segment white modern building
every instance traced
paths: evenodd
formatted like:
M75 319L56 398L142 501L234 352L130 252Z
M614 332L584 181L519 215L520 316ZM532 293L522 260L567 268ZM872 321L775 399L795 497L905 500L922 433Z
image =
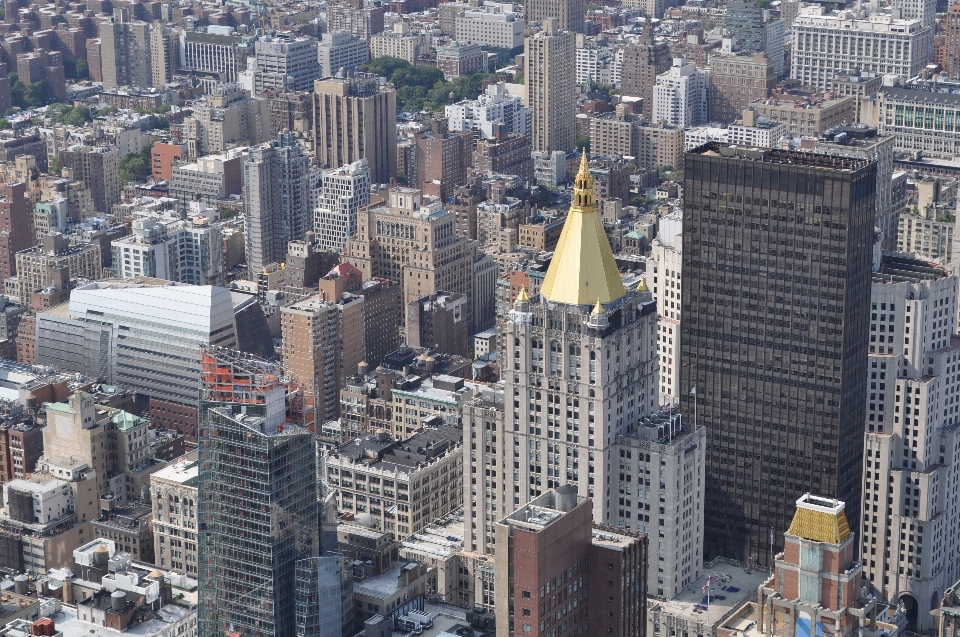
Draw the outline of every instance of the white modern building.
M256 41L254 61L252 67L253 93L259 94L266 90L295 91L303 91L312 90L314 81L322 77L316 40L312 38L294 37L281 33L274 33Z
M956 499L960 482L960 374L960 338L953 335L956 322L958 286L957 276L929 263L901 255L885 255L873 276L869 355L866 435L863 456L862 520L849 522L860 527L860 559L865 583L875 595L904 608L909 630L921 634L931 628L931 608L937 608L944 591L960 578L960 505Z
M576 49L576 83L583 86L589 82L594 83L599 83L611 84L611 50L605 47L588 46Z
M785 123L772 121L758 117L753 109L749 108L744 112L742 119L728 127L728 142L739 146L774 148L781 138L787 135L787 127Z
M525 22L513 4L488 2L482 6L466 10L458 15L455 22L456 40L464 44L477 44L485 46L510 50L523 46L524 28Z
M465 100L445 107L445 115L448 120L448 129L452 131L472 130L480 132L481 138L488 139L495 137L494 124L504 124L506 131L524 135L529 134L530 110L522 105L522 98L508 94L504 81L489 86L476 100Z
M834 76L864 71L887 75L896 75L906 78L914 77L931 61L928 52L932 50L933 29L919 20L896 18L889 14L876 13L867 17L860 13L848 10L830 14L821 5L801 7L792 27L791 78L802 81L803 85L828 90Z
M705 125L684 130L684 149L687 151L707 143L714 141L725 143L729 142L729 132L728 128L724 127Z
M112 242L111 247L115 276L126 280L144 276L197 285L223 285L224 265L223 241L220 222L210 222L206 216L193 215L184 220L169 216L158 215L136 218L132 224L132 234ZM201 202L191 202L191 210L196 211L205 204Z
M15 479L4 484L2 493L9 518L19 521L38 524L45 524L74 512L74 493L69 482L54 479L42 481L34 480Z
M368 45L366 41L355 37L348 31L340 31L336 33L323 33L318 46L318 55L321 77L331 77L338 74L342 70L354 70L369 59Z
M100 377L105 383L120 385L156 399L183 404L196 404L200 370L201 346L211 344L236 349L245 349L249 343L238 338L238 322L234 316L248 305L256 305L256 297L238 298L237 308L231 291L220 287L148 281L102 281L88 284L74 289L68 302L37 314L37 363Z
M708 93L708 74L700 70L693 63L687 63L683 57L673 58L673 65L668 71L657 76L656 83L653 90L653 122L663 121L669 124L686 127L694 126L707 121Z
M348 237L356 233L357 223L357 212L359 208L369 205L371 192L370 171L365 158L336 169L324 170L315 170L311 175L310 201L313 212L313 227L316 237L322 249L342 253Z

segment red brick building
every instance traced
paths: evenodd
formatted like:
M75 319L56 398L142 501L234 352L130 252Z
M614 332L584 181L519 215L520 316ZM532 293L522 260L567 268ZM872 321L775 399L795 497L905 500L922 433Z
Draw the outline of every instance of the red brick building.
M646 608L647 536L592 525L592 499L578 497L575 486L565 485L541 495L502 520L496 527L496 546L495 613L497 620L497 635L521 637L526 634L562 637L604 635L641 637L646 632Z
M25 197L26 187L22 182L4 184L2 197L0 197L0 280L5 280L16 273L16 253L34 246L35 238L32 207L30 201Z

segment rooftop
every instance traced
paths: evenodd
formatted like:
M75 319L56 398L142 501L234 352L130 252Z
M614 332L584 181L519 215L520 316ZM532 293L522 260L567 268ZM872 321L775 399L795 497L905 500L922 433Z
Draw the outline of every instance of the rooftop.
M763 569L757 570L746 569L740 564L715 559L712 563L705 565L704 574L694 582L686 587L671 601L648 598L648 610L666 613L674 617L682 618L694 624L702 623L712 627L718 625L725 616L745 601L756 597L759 586L769 579L769 572ZM711 578L709 605L707 603L706 585L708 578Z
M796 501L797 508L789 529L786 534L817 542L833 544L840 544L852 536L844 511L845 505L843 501L815 496L806 493Z
M716 142L711 142L691 150L688 154L721 157L728 159L777 164L787 164L813 168L821 168L836 171L853 172L869 165L870 161L850 157L820 154L765 148L750 148Z
M193 451L176 460L160 470L151 475L151 480L162 480L180 484L187 487L197 487L199 468L198 470L197 452Z

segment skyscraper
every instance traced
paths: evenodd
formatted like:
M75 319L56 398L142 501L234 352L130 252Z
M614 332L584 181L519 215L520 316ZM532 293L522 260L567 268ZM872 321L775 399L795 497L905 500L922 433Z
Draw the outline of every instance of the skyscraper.
M657 408L656 311L650 292L625 289L610 248L594 198L593 181L584 155L575 183L572 205L537 299L529 299L525 290L518 296L505 324L503 377L505 381L507 439L513 438L513 469L495 467L514 505L522 505L549 489L568 484L575 485L579 494L593 499L593 518L596 523L616 524L616 496L607 489L613 468L606 461L619 436ZM493 529L485 523L477 542L489 545Z
M683 57L673 58L673 64L668 71L657 76L654 88L653 121L658 122L662 121L673 125L689 128L707 121L708 93L708 74L700 70L693 63L687 63Z
M314 82L313 125L317 158L321 168L336 168L366 158L370 169L370 177L373 183L386 184L396 175L397 157L396 128L396 93L391 84L381 84L380 78L368 74L358 73L347 78L328 78Z
M284 262L288 242L302 238L309 227L309 159L300 148L293 133L288 131L279 133L278 139L251 149L247 161L243 163L244 186L247 208L245 224L246 236L246 253L249 270L253 276L269 264Z
M526 102L531 111L532 143L534 152L572 151L575 145L575 130L572 124L575 114L575 52L574 36L572 32L559 29L556 18L550 18L543 21L544 30L525 38L526 73L525 80Z
M637 42L624 47L621 75L621 85L623 95L643 98L642 115L649 120L653 114L653 88L656 82L656 76L667 71L671 67L672 59L668 44L664 41L655 41L651 27L644 23L641 35Z
M315 181L311 189L311 205L313 212L313 229L321 249L343 253L347 238L356 233L357 223L357 210L369 204L371 191L370 172L366 159L361 159L338 168L318 171L312 176Z
M752 555L769 565L791 516L786 504L808 491L844 500L858 520L869 321L870 274L874 234L875 163L865 160L768 149L745 149L713 143L686 154L682 255L681 400L685 414L698 410L698 424L707 429L705 557L724 556L746 560Z
M318 508L311 396L292 383L282 381L283 368L227 349L205 349L202 356L203 379L201 387L199 499L199 633L206 635L236 634L269 637L294 637L297 633L297 598L296 575L298 565L308 566L319 555Z
M957 275L927 262L902 255L884 255L873 275L869 351L869 392L862 396L867 408L864 457L863 506L860 553L865 581L881 599L903 602L909 631L928 631L932 617L926 610L939 604L942 593L960 577L960 555L946 547L960 546L960 508L954 505L951 487L960 479L960 464L956 452L960 438L960 408L953 397L960 391L960 379L955 371L960 354L960 341L954 337L958 288Z
M101 59L104 89L108 89L123 86L149 87L153 85L153 80L150 25L142 21L126 21L127 9L117 8L113 19L100 23L99 32L101 43Z
M525 6L527 23L535 21L543 22L548 19L555 18L559 21L559 28L565 31L571 31L579 33L584 33L585 14L586 6L585 0L529 0Z
M0 280L5 280L16 273L16 253L30 249L34 244L34 231L33 214L29 200L25 196L26 186L21 182L3 184L3 195L0 199Z

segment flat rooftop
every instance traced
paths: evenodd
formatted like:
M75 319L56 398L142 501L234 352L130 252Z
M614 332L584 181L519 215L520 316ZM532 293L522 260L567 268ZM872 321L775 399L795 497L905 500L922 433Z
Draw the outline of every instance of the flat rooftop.
M727 613L745 601L756 598L758 587L771 577L766 569L753 570L750 574L742 565L719 562L714 562L712 566L705 565L703 575L694 582L683 589L673 600L663 601L648 598L648 610L659 608L661 612L696 623L701 622L714 628ZM709 608L706 602L707 593L702 589L711 573L714 579L710 589Z
M834 171L853 172L869 165L870 161L851 157L801 152L767 148L753 148L717 142L710 142L690 150L688 154L702 155L720 157L731 160L749 161L776 164L787 164L813 168L822 168Z
M151 478L181 484L188 487L196 487L198 483L198 468L197 451L193 451L175 460L170 464L159 471L152 474Z

